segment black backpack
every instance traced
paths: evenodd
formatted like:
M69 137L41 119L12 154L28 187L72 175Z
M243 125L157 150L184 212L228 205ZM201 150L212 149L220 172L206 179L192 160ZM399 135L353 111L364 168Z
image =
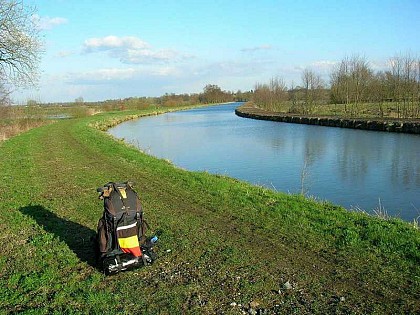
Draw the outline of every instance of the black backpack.
M153 245L157 242L157 237L147 238L146 233L147 224L143 217L143 213L142 206L138 197L137 193L133 190L130 182L118 183L110 182L96 190L100 193L99 198L104 200L104 210L102 218L98 221L97 236L97 254L98 262L105 274L112 274L144 265L149 265L157 258L153 251Z

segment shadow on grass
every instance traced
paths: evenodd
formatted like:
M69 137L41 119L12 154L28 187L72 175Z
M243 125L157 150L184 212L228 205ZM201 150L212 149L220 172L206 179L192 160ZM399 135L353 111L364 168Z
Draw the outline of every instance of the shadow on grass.
M30 205L19 209L22 213L31 217L41 226L45 229L44 230L57 236L66 243L69 248L76 254L79 259L96 268L95 244L92 238L96 235L95 231L78 223L59 217L54 213L40 205Z

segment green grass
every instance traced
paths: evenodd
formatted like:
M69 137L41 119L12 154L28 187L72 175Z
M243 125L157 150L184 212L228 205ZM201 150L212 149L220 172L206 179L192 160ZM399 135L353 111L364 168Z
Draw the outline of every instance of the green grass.
M152 111L111 113L76 119L64 120L32 130L0 143L0 224L2 245L0 249L0 313L47 314L185 314L240 314L248 309L252 301L255 309L264 309L268 313L327 314L392 314L420 312L420 232L410 224L396 219L383 220L360 213L352 213L332 204L315 202L296 195L278 193L226 177L182 170L165 161L148 156L95 128L104 129L133 115L153 115ZM96 188L107 182L133 180L144 206L146 217L152 229L148 234L160 229L159 259L153 266L106 277L95 267L90 239L95 233L97 223L102 213L102 204L97 198ZM292 285L291 289L283 288L286 281Z
M265 110L273 112L290 114L315 116L330 117L350 118L371 119L375 120L379 119L398 120L403 119L412 120L416 120L420 119L420 104L408 104L392 102L375 103L369 102L356 104L352 103L348 104L331 104L327 103L323 104L314 104L306 109L309 111L303 111L303 104L297 104L293 105L291 101L277 102L272 108L263 104L257 104L258 107Z

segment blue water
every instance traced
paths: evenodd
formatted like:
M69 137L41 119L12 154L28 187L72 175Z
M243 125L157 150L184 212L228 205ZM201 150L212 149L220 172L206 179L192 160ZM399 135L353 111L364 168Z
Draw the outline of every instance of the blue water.
M411 221L420 216L420 135L415 135L368 131L283 123L248 119L235 116L234 109L240 104L236 103L165 114L126 122L109 130L110 134L136 145L144 151L154 156L171 160L175 165L190 170L199 170L233 177L280 191L292 193L304 193L322 200L327 200L350 209L359 208L371 213L380 206L390 215Z

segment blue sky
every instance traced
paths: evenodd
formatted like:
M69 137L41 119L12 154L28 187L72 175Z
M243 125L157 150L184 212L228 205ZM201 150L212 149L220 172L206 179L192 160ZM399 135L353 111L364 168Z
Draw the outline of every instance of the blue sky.
M139 96L158 96L168 93L190 93L201 92L206 84L216 84L226 90L251 90L256 82L267 82L271 77L280 76L289 84L299 84L302 69L308 67L318 72L328 81L328 74L332 66L346 56L357 54L367 57L373 69L385 68L387 60L397 54L420 55L420 0L382 1L297 1L247 1L231 0L227 1L155 0L89 0L26 0L25 3L38 7L36 19L44 38L45 50L40 67L42 72L38 89L20 90L13 94L14 100L21 103L31 98L41 102L72 101L81 96L86 101L92 101Z

